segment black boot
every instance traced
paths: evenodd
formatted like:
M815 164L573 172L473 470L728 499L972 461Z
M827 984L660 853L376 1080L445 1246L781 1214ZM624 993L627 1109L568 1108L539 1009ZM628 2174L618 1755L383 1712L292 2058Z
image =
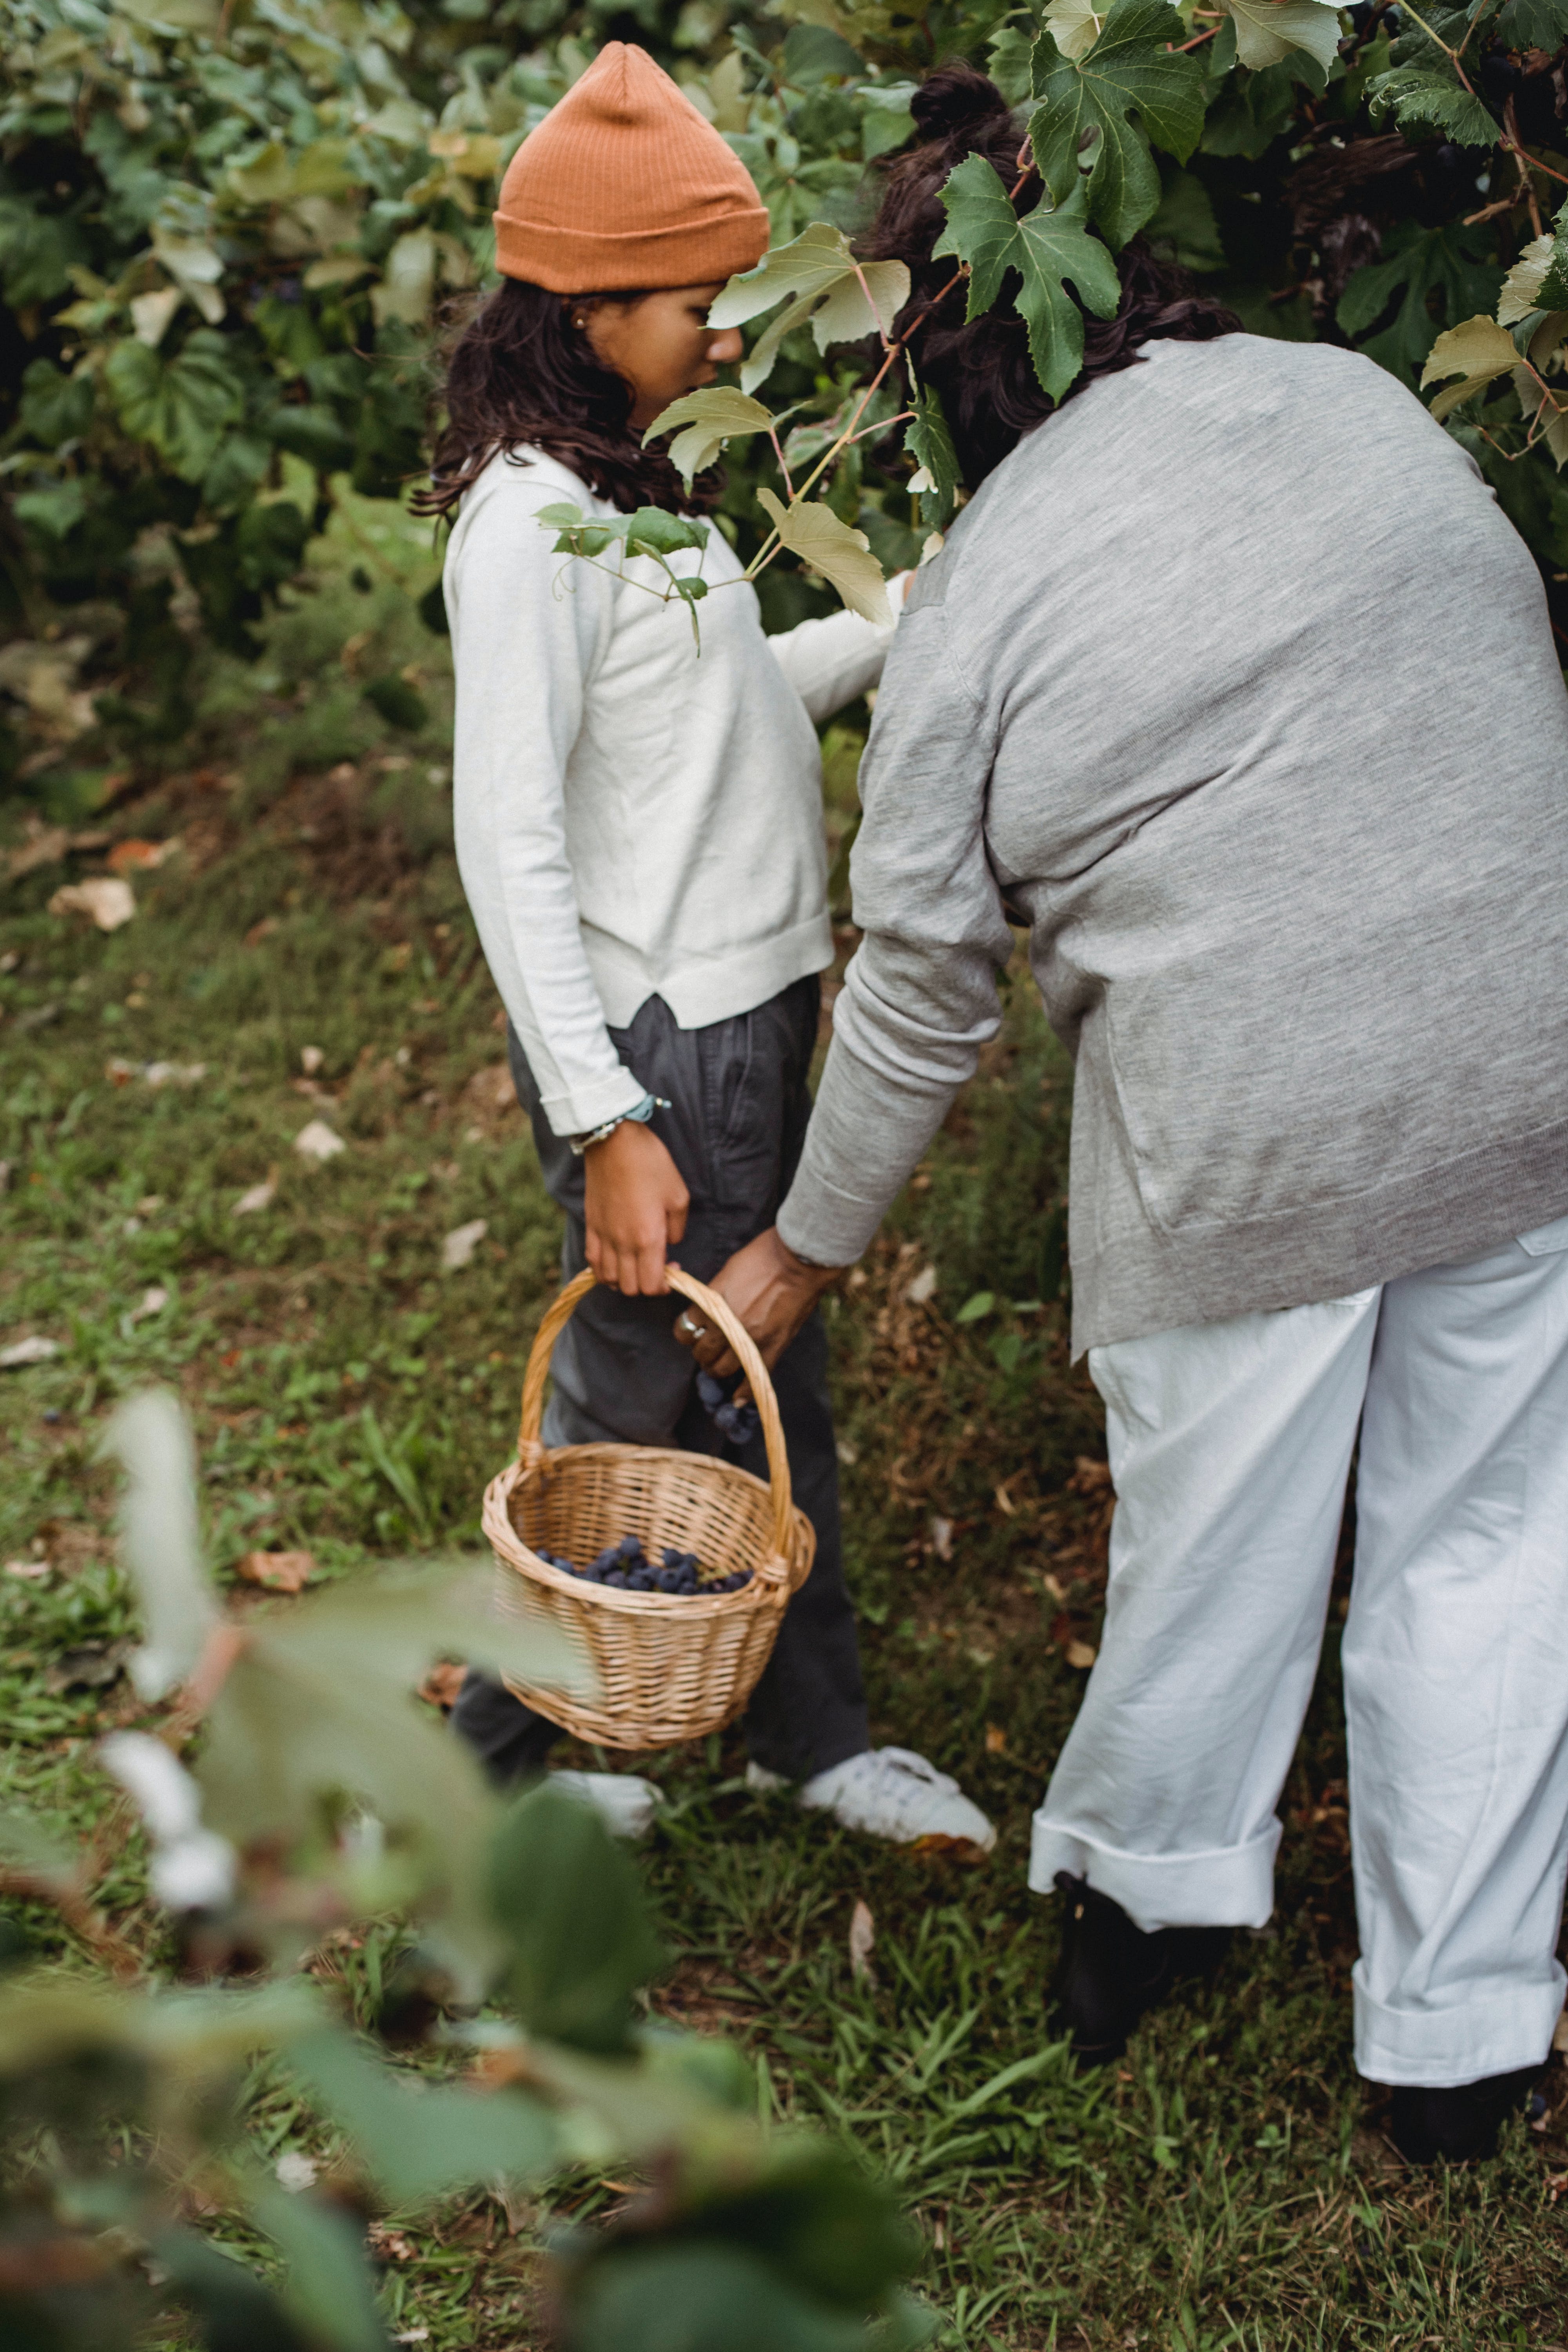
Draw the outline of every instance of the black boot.
M1173 1927L1142 1931L1115 1901L1068 1873L1058 1872L1054 1885L1068 1901L1060 1962L1052 1994L1060 2022L1069 2031L1074 2056L1084 2065L1101 2065L1120 2056L1140 2018L1163 2000L1180 1978L1213 1975L1224 1958L1232 1933L1228 1927Z
M1394 2091L1389 2136L1408 2164L1426 2166L1441 2159L1455 2163L1489 2159L1497 2154L1500 2126L1509 2116L1523 2111L1542 2070L1538 2065L1452 2087L1396 2086Z

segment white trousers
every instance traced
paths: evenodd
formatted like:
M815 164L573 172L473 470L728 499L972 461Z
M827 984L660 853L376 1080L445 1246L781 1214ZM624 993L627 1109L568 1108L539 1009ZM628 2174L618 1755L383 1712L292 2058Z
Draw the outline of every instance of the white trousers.
M1542 2061L1568 1982L1554 1958L1568 1872L1568 1217L1478 1259L1426 1270L1341 1300L1174 1330L1090 1350L1089 1371L1105 1402L1116 1503L1104 1638L1082 1706L1035 1821L1030 1885L1044 1892L1065 1868L1117 1900L1140 1926L1265 1923L1271 1912L1278 1803L1315 1680L1349 1465L1360 1425L1356 1557L1342 1653L1360 1957L1354 1970L1356 2063L1364 2075L1390 2084L1455 2085Z

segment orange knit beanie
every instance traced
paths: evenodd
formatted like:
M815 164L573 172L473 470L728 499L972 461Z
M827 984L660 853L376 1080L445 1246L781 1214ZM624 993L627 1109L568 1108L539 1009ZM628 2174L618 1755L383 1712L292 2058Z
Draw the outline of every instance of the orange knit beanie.
M769 218L749 173L724 141L644 49L612 41L516 152L505 173L495 219L498 269L559 293L667 289L720 280L753 266L768 247Z

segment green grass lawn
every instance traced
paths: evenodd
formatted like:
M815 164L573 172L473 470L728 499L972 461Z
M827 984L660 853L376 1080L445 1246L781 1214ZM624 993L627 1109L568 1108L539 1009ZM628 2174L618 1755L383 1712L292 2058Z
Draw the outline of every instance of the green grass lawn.
M1381 2135L1381 2095L1351 2068L1349 1972L1355 1948L1334 1639L1288 1790L1276 1923L1240 1943L1215 1985L1152 2020L1120 2068L1079 2080L1045 2031L1056 1917L1024 1888L1029 1816L1076 1708L1099 1622L1110 1503L1096 1399L1064 1343L1061 1183L1071 1076L1019 985L1001 1039L866 1264L832 1303L850 1572L860 1611L876 1738L924 1749L996 1816L1002 1837L985 1868L933 1865L746 1795L735 1736L648 1762L671 1801L645 1855L672 1964L651 1997L659 2011L736 2038L754 2063L761 2110L843 2134L896 2180L926 2241L922 2288L964 2347L1568 2346L1568 2069L1553 2064L1547 2128L1514 2131L1500 2161L1473 2174L1407 2175ZM478 1543L481 1488L509 1455L527 1342L552 1284L559 1229L503 1073L503 1038L450 853L445 649L414 616L429 544L397 518L358 509L325 547L315 593L276 620L259 669L208 661L192 740L100 823L112 836L184 840L163 865L131 873L136 915L110 935L47 909L58 886L102 866L105 844L1 886L0 1346L41 1334L60 1352L0 1377L7 1474L0 1488L0 1558L46 1574L0 1574L0 1803L26 1802L85 1832L109 1810L92 1742L107 1727L147 1719L117 1666L130 1622L109 1532L112 1488L94 1449L110 1403L152 1381L177 1388L197 1427L211 1554L226 1582L251 1549L308 1549L323 1580L394 1554ZM561 2210L603 2211L626 2184L571 2182L550 2208L469 2200L434 2224L391 2216L377 2234L396 2330L441 2352L530 2345L529 2253ZM110 1919L155 1964L163 1948L132 1843L97 1890ZM368 2017L399 1930L390 1921L322 1958ZM258 2074L253 2121L268 2155L318 2141L285 2086ZM393 675L415 686L424 722L399 735L363 689ZM836 733L829 765L834 829L852 807L854 735ZM847 1929L858 1901L875 1916L873 1974L852 1973ZM43 778L44 807L83 825L81 780ZM443 1237L482 1218L486 1230L466 1266L442 1271ZM346 1147L322 1165L293 1148L317 1118ZM26 1911L42 1945L81 1955L57 1920Z

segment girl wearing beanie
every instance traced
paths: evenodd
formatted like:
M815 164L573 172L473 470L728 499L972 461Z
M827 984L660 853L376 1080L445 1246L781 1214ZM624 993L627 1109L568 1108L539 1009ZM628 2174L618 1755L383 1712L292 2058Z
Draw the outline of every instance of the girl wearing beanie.
M716 494L686 496L666 454L641 448L641 434L667 405L741 357L740 336L705 323L724 280L764 254L768 217L740 161L645 51L613 42L513 158L495 217L501 283L453 351L432 504L455 520L444 575L456 672L455 806L458 865L489 966L508 1012L510 1058L549 1190L565 1213L564 1274L591 1265L602 1278L557 1342L545 1443L620 1442L719 1452L765 1475L761 1438L709 1418L663 1283L667 1250L703 1280L773 1221L805 1143L821 971L832 957L816 721L875 684L891 635L846 612L769 639L738 561L716 526L704 548L669 560L708 582L700 642L651 559L590 564L557 555L538 510L568 501L591 518L653 505L700 512ZM813 1317L773 1371L796 1497L817 1531L816 1566L792 1604L744 1721L753 1786L799 1782L801 1800L863 1830L904 1841L935 1834L989 1848L994 1832L954 1783L908 1750L870 1750L853 1618L845 1588L825 1331ZM470 1672L453 1719L500 1780L540 1770L558 1727ZM658 1792L630 1775L570 1776L624 1829L645 1825Z

